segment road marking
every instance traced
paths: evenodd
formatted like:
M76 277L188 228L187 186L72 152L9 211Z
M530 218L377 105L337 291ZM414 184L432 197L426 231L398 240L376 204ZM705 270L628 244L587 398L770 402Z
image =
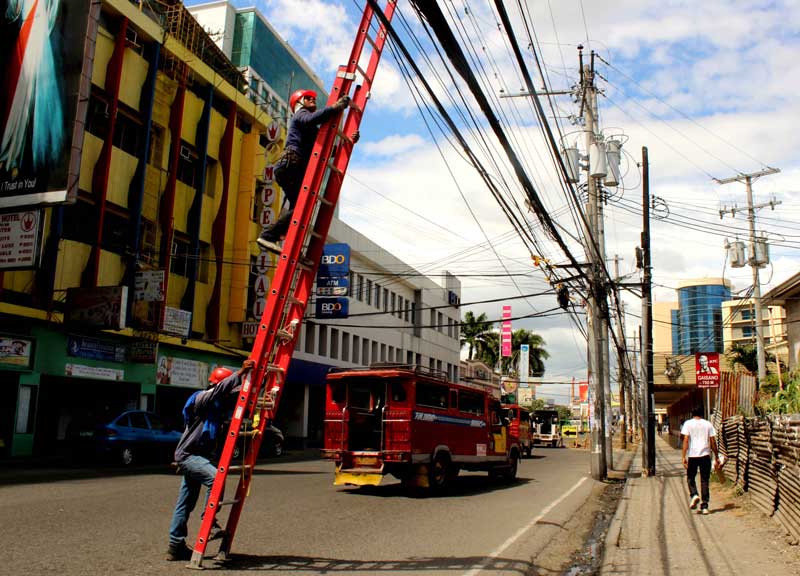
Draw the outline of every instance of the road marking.
M465 576L477 576L487 565L489 560L493 560L499 556L510 546L530 529L545 517L549 512L563 501L582 485L589 477L582 477L576 484L554 501L542 510L540 514L533 519L526 525L520 529L500 546L487 556L482 563L475 568L465 573Z

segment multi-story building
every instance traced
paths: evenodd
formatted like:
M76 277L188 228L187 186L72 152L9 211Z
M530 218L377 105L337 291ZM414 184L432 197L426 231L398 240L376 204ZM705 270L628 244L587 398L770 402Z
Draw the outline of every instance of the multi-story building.
M746 346L756 346L756 316L753 298L731 300L722 303L723 317L723 330L724 350L729 350L732 345L738 344ZM764 306L762 302L763 336L765 350L770 354L779 356L785 364L788 359L788 349L786 341L786 311L781 305Z
M246 77L249 97L271 116L286 122L290 115L288 104L290 94L299 89L310 89L319 92L318 102L324 102L327 93L321 80L294 50L274 29L255 7L237 8L228 0L222 0L193 5L187 8L208 32L222 50Z
M59 70L64 109L72 108L74 120L62 119L71 139L63 148L58 170L31 169L31 151L21 155L20 165L0 164L0 231L14 248L0 252L0 456L51 455L64 450L71 426L80 419L102 424L126 408L153 409L178 428L183 401L196 389L205 387L209 371L217 365L239 366L249 351L248 327L260 317L275 258L258 250L253 240L280 209L270 170L285 136L282 121L251 99L248 80L179 1L88 0L61 6L53 21L74 35L49 48L60 52L64 70ZM458 279L448 275L443 287L422 276L413 275L413 270L340 222L333 222L331 239L353 247L352 285L363 288L352 297L351 320L312 321L298 339L298 359L290 365L278 420L295 439L320 439L324 374L330 366L389 361L422 363L458 379ZM15 52L0 52L0 76L12 68ZM51 183L63 174L65 184L39 190L39 183ZM3 42L13 42L17 29L4 30ZM7 193L29 187L31 194Z
M699 352L723 352L722 317L721 303L731 298L731 282L722 278L704 278L679 282L678 290L678 308L671 311L673 338L673 354L689 355Z

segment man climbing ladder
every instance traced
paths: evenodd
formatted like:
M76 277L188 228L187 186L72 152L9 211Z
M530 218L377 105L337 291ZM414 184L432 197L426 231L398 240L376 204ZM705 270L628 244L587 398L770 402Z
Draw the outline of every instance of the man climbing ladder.
M233 413L189 567L200 568L217 514L222 506L231 506L217 558L224 561L228 557L245 499L249 493L255 463L264 429L277 412L286 374L307 303L311 295L315 275L353 148L354 138L344 136L357 134L386 38L386 30L381 22L391 22L397 0L387 0L375 37L369 35L378 4L368 0L361 19L355 41L346 65L339 68L328 102L330 107L349 95L354 85L350 105L345 111L342 132L337 131L343 114L339 109L319 129L288 226L286 236L250 357L256 364L244 378ZM245 453L241 467L232 467L231 462L237 439L241 434L252 438L252 449ZM239 481L233 500L221 501L225 483L229 472L240 472ZM372 49L365 69L359 66L366 45Z

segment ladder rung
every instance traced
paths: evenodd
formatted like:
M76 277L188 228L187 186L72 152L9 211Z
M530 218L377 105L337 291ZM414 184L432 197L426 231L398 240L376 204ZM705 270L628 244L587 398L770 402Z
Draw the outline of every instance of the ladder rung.
M270 409L274 408L274 402L271 400L267 400L259 399L259 400L256 404L256 408L260 410L265 408Z
M320 233L313 230L310 233L312 237L317 238L315 239L323 238L323 235ZM299 303L299 302L300 301L296 302Z
M289 296L288 301L292 304L297 305L301 305L305 306L306 302L297 298L293 296ZM322 235L318 233L313 232L311 232L321 239Z
M319 202L327 206L332 206L333 204L331 201L324 197L320 195L318 198Z
M365 34L365 39L375 51L379 49L376 42L369 34Z
M333 162L329 162L327 166L331 169L330 170L337 174L342 175L344 174L341 170L334 165ZM320 195L320 201L323 201L323 199Z
M302 257L298 260L297 264L298 266L307 270L312 270L314 266L313 262L307 258Z
M261 432L257 429L251 429L253 430L248 430L240 432L239 436L242 437L246 437L250 438L258 435Z
M233 499L235 500L221 501L218 504L219 507L234 505L240 502L241 501L237 499Z
M352 144L353 142L352 138L350 137L340 130L336 133L340 139Z
M276 335L280 338L287 341L293 339L293 334L288 331L284 329L281 329L277 330Z
M285 369L277 365L272 364L268 364L266 370L268 372L273 372L283 374L285 373Z
M228 472L231 473L236 472L240 472L244 470L251 470L255 467L252 465L237 465L235 466L231 466L228 468Z

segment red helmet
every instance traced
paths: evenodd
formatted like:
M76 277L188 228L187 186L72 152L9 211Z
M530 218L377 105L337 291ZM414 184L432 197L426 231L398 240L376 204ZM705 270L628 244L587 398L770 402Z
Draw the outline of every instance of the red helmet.
M316 91L310 90L305 90L301 89L296 91L290 96L289 103L289 108L294 113L296 104L302 99L306 97L312 97L316 99L317 95Z
M215 385L226 378L232 375L233 371L227 368L223 367L216 367L211 373L209 377L209 382Z

